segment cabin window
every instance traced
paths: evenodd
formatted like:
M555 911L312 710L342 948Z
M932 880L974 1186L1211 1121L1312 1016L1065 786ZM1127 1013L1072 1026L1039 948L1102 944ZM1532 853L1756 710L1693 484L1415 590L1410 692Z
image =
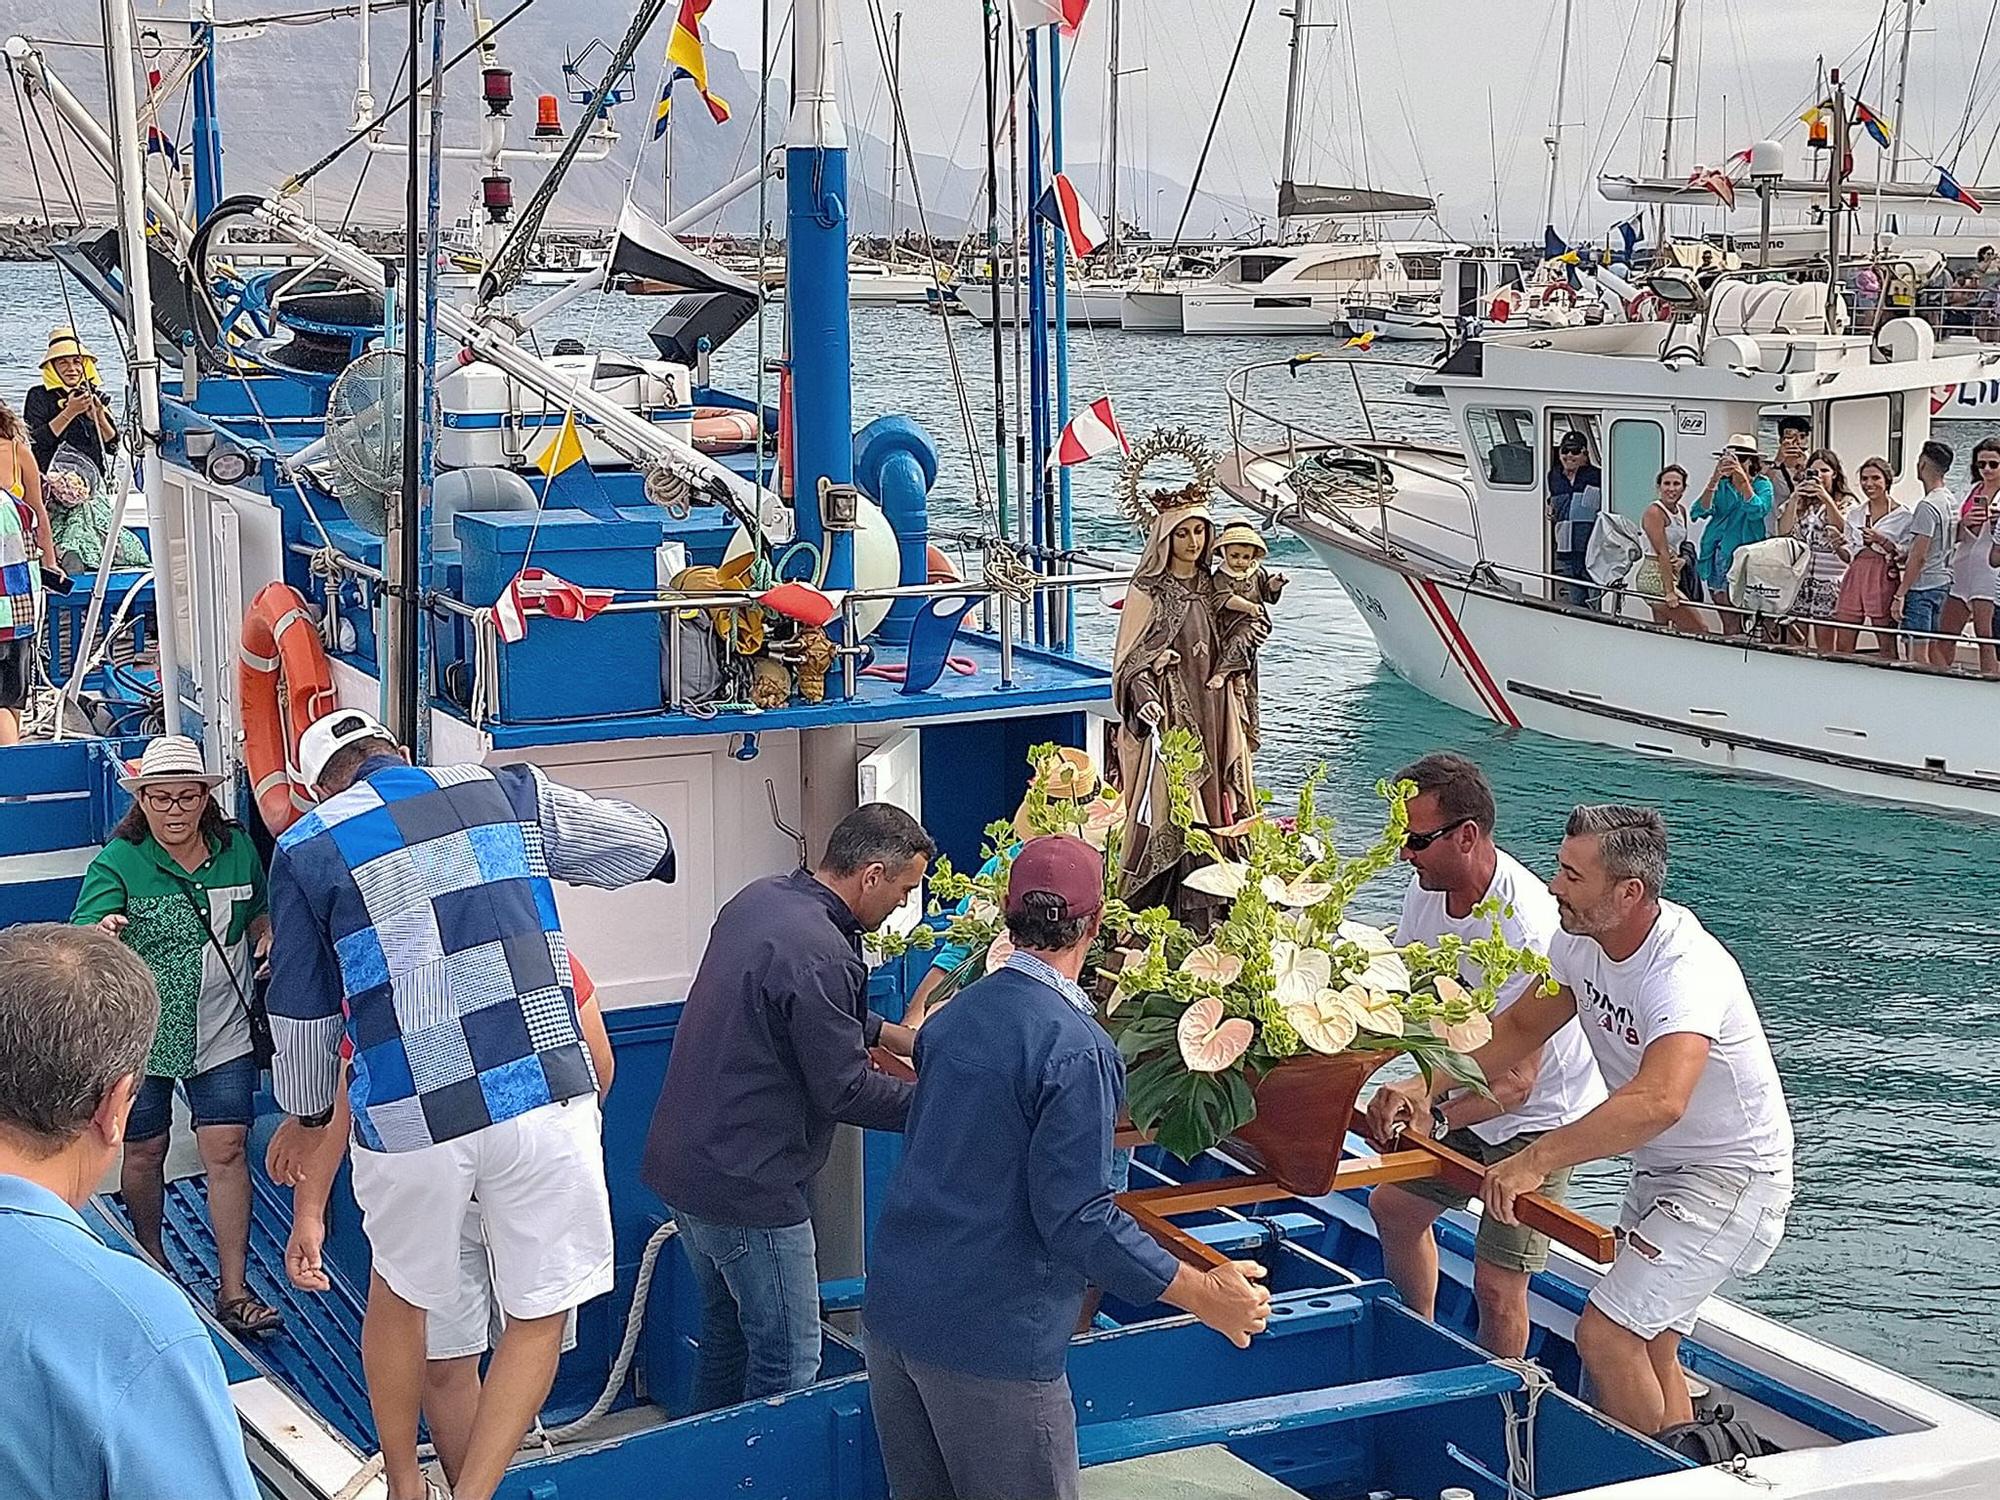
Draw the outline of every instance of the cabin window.
M1610 424L1605 501L1613 512L1633 520L1640 520L1654 496L1657 477L1665 462L1665 437L1663 427L1651 420L1619 419Z
M1403 254L1402 259L1403 270L1409 279L1421 281L1436 281L1441 279L1442 269L1442 255L1427 254Z
M1465 416L1470 455L1475 458L1489 485L1506 488L1533 488L1538 481L1535 456L1535 419L1532 412L1520 409L1487 407L1468 407Z
M1380 273L1380 262L1378 257L1356 257L1322 263L1302 269L1297 279L1303 281L1362 281L1375 279Z
M1291 260L1293 256L1253 255L1244 255L1237 258L1237 281L1242 284L1256 284L1262 282Z

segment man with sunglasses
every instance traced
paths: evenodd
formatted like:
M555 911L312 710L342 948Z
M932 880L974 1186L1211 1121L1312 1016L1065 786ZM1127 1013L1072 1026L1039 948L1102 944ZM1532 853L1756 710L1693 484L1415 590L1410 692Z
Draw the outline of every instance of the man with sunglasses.
M1402 857L1414 870L1396 930L1398 942L1435 942L1449 934L1471 942L1489 936L1496 918L1510 943L1544 954L1558 926L1557 907L1546 886L1494 843L1495 804L1489 783L1477 765L1462 755L1434 752L1397 773L1416 785ZM1605 1098L1605 1089L1579 1025L1572 1022L1507 1072L1490 1080L1492 1099L1465 1089L1432 1102L1421 1078L1382 1087L1369 1107L1370 1128L1385 1146L1399 1127L1435 1138L1488 1166L1519 1153L1546 1133L1585 1115ZM1548 1265L1547 1236L1486 1214L1480 1221L1475 1248L1474 1282L1480 1344L1505 1358L1525 1355L1529 1331L1528 1289L1532 1275ZM1370 1199L1388 1275L1412 1311L1434 1316L1439 1267L1432 1225L1449 1208L1464 1208L1470 1200L1433 1179L1377 1187ZM1507 1009L1536 982L1525 976L1501 992L1499 1006ZM1567 1169L1553 1174L1543 1192L1560 1199L1570 1176ZM1476 965L1464 961L1466 982L1477 983Z

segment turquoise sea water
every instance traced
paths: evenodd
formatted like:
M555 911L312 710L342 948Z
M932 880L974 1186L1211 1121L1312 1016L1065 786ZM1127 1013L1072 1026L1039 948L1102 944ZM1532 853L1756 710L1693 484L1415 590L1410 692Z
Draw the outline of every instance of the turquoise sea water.
M1632 800L1660 808L1673 834L1669 895L1693 908L1741 959L1770 1033L1797 1125L1799 1191L1787 1238L1768 1270L1735 1291L1742 1301L1960 1396L2000 1410L2000 1374L1987 1353L2000 1338L2000 1126L1989 1087L2000 1027L2000 825L1859 803L1500 729L1433 702L1383 669L1368 633L1337 587L1288 541L1272 559L1295 576L1263 660L1265 735L1259 780L1281 791L1321 760L1331 768L1335 808L1360 844L1377 826L1372 783L1432 747L1461 749L1485 765L1499 794L1502 842L1533 868L1548 871L1566 812L1575 801ZM1178 421L1223 437L1222 379L1238 364L1295 353L1293 341L1205 340L1111 332L1077 336L1071 382L1081 400L1109 391L1130 434ZM856 421L894 410L918 416L938 438L946 460L934 511L947 524L972 524L977 514L939 320L918 309L857 310L853 352ZM60 307L52 267L0 266L0 396L18 405ZM606 297L574 311L560 330L637 351L658 303ZM1076 475L1079 540L1128 550L1136 540L1113 506L1108 459ZM990 333L960 319L952 329L972 385L976 433L990 441ZM1301 401L1324 395L1323 423L1336 432L1360 425L1347 385L1321 371L1295 388ZM716 379L747 391L755 380L751 330L717 357ZM1598 1169L1583 1188L1586 1206L1603 1213L1616 1201L1620 1172ZM1079 619L1086 641L1107 644L1112 616L1090 602ZM1386 879L1364 898L1376 918L1392 916L1401 886ZM77 321L101 349L110 346L105 320L79 304ZM1389 392L1400 377L1375 368L1369 384Z

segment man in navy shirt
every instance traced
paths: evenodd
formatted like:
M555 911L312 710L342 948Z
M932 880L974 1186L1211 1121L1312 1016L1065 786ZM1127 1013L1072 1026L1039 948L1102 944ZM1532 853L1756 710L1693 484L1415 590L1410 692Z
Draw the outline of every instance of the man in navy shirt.
M0 1315L0 1494L14 1500L144 1500L154 1497L253 1500L256 1494L220 1359L185 1294L139 1256L111 1250L91 1232L77 1212L119 1154L125 1125L151 1046L159 1008L152 972L129 948L96 929L34 923L0 932L0 1264L6 1267Z
M1573 429L1565 433L1558 446L1557 463L1548 477L1548 503L1553 534L1554 573L1560 578L1580 581L1556 585L1557 602L1580 608L1597 608L1597 592L1587 587L1588 575L1584 561L1602 504L1602 479L1600 470L1589 461L1588 440L1583 432Z
M1010 867L1004 914L1015 952L926 1021L916 1038L917 1087L906 1130L906 1149L882 1210L871 1253L863 1318L872 1406L893 1500L1073 1500L1079 1489L1078 1436L1064 1361L1088 1283L1138 1307L1162 1300L1189 1312L1243 1348L1265 1325L1270 1303L1260 1264L1235 1261L1202 1273L1179 1263L1117 1206L1110 1188L1113 1127L1123 1097L1123 1062L1076 981L1103 919L1102 857L1081 839L1059 834L1026 842Z
M920 884L935 846L918 822L892 805L862 805L838 824L816 869L755 881L731 898L718 914L678 1025L642 1163L641 1179L671 1205L704 1308L692 1403L697 1412L801 1388L817 1378L821 1355L819 1290L806 1187L825 1165L837 1124L901 1131L908 1111L911 1086L871 1067L867 1049L879 1041L907 1053L911 1035L867 1010L861 938L881 925Z

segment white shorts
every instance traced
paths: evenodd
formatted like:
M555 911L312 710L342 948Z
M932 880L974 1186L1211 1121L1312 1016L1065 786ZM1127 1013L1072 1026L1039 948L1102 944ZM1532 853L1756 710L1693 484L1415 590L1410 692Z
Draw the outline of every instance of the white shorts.
M468 1209L461 1229L459 1251L459 1280L451 1306L427 1313L427 1358L438 1361L482 1355L497 1346L506 1322L493 1293L492 1264L479 1205L476 1200ZM566 1317L562 1351L566 1353L576 1347L576 1310L572 1307Z
M449 1312L460 1300L462 1225L475 1196L481 1206L485 1241L490 1252L493 1298L509 1319L536 1319L570 1309L612 1290L614 1250L596 1099L584 1096L541 1108L451 1141L407 1152L352 1151L352 1184L373 1256L373 1268L400 1298L429 1312Z
M1622 1206L1617 1231L1619 1247L1612 1267L1590 1294L1589 1301L1613 1322L1649 1341L1671 1327L1684 1334L1693 1330L1702 1304L1730 1278L1755 1273L1767 1263L1782 1237L1793 1190L1791 1179L1734 1169L1690 1166L1663 1172L1635 1171Z

